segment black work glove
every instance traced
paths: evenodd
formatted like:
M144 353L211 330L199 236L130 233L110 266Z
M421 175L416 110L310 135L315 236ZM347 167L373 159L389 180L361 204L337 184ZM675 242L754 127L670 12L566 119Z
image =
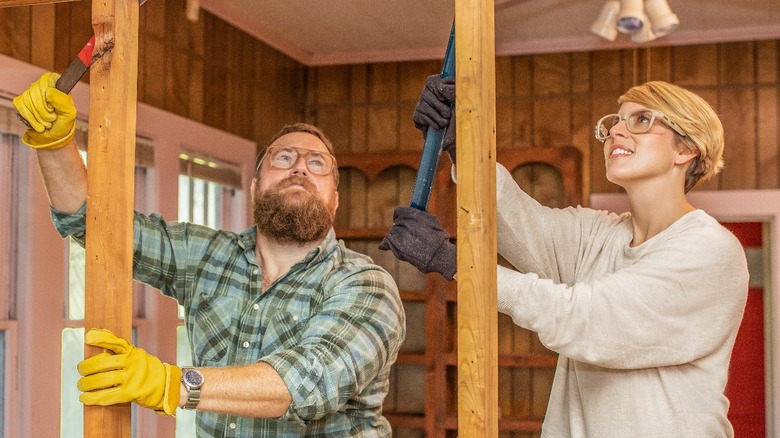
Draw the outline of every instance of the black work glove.
M449 235L443 228L438 218L433 214L407 206L399 206L394 209L393 225L378 247L382 250L390 250L400 260L408 262L414 266L422 273L436 272L442 275L446 280L453 280L457 270L457 247L449 241Z
M440 130L447 128L442 143L442 150L448 153L453 163L455 163L455 136L456 132L454 104L455 96L455 77L442 78L439 74L429 76L416 106L413 118L416 128L421 130L424 138L426 137L428 128Z

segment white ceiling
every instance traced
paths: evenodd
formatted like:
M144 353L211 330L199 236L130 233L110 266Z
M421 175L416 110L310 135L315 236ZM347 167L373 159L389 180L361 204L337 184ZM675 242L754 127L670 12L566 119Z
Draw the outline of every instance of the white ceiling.
M435 59L442 59L454 15L454 0L200 0L200 7L222 18L300 62L309 66ZM631 47L636 46L627 35L620 34L614 43L600 38L590 32L591 25L600 12L605 0L495 0L496 55L503 55L580 51ZM680 24L676 32L643 45L677 45L780 38L780 0L668 0L670 7L679 18Z

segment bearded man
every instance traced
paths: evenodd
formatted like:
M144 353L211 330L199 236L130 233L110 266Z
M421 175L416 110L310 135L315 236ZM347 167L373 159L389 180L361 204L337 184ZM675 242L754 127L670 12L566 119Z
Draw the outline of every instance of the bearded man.
M390 437L391 427L381 413L390 371L405 335L405 317L397 286L390 275L364 255L351 251L335 238L333 224L338 203L338 171L331 143L317 127L300 123L284 127L259 154L251 191L256 225L239 234L188 223L167 222L159 215L134 214L134 278L156 288L182 305L195 367L182 369L164 362L103 328L88 330L84 342L108 350L79 363L81 400L86 405L109 405L133 402L162 414L175 415L177 408L196 409L197 436L295 436ZM55 224L62 237L71 236L83 244L86 238L85 228L87 171L73 141L76 110L71 97L53 88L58 75L49 72L13 101L18 111L32 126L22 141L36 149Z

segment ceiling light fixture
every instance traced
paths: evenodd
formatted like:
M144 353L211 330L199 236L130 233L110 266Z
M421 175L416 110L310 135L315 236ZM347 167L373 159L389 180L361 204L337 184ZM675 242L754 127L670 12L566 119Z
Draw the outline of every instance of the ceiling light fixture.
M598 17L591 27L592 32L610 41L615 41L618 32L629 34L632 41L639 43L652 41L659 37L665 36L675 30L679 24L679 19L671 10L666 0L608 0L604 4Z

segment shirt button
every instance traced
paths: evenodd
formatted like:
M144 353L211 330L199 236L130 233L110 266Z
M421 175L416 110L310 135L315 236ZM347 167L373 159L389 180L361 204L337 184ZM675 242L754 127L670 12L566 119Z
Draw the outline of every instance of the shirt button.
M298 315L293 315L292 319L295 321L298 321L299 317Z
M244 348L248 348L250 344L248 341L244 341L242 345L243 345Z
M253 270L253 274L256 275L257 275L259 271L258 268L254 268Z
M253 305L253 309L256 310L258 310L260 306L258 306L260 305L256 303Z
M231 423L230 422L229 427L231 430L235 430L237 426L236 425L235 423Z

